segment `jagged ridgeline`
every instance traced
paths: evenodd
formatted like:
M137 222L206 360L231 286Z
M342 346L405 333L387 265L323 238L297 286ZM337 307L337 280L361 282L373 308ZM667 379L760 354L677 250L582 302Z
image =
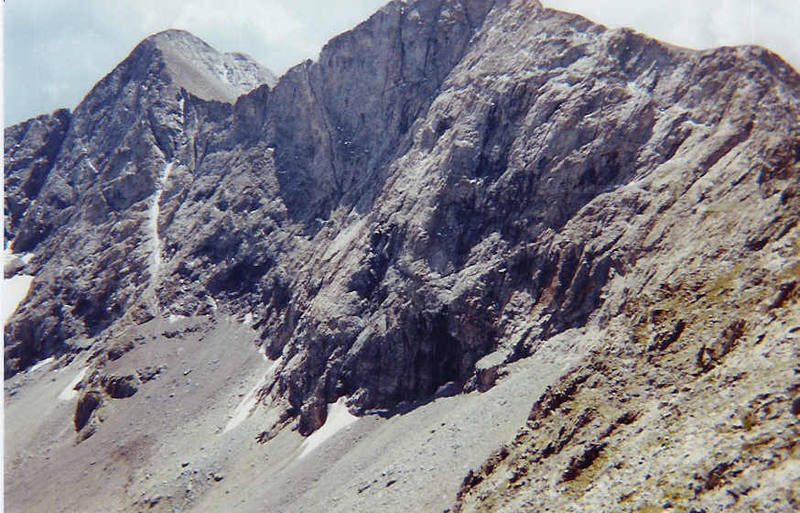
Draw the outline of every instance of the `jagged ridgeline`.
M92 394L104 386L102 367L138 347L130 333L173 333L169 320L191 320L193 333L216 333L224 323L247 323L268 359L276 361L248 407L281 410L258 438L266 443L291 424L305 436L320 428L343 397L353 414L406 412L445 395L485 392L537 358L563 351L565 360L583 362L558 385L559 371L540 372L556 387L513 399L536 407L515 442L465 479L456 508L500 511L533 508L532 496L579 503L591 478L583 470L612 462L604 454L669 386L699 382L718 372L705 397L721 395L729 355L753 347L757 338L796 356L797 285L800 275L798 176L800 165L800 76L778 56L762 48L746 46L698 51L666 45L628 29L611 30L578 16L545 8L533 0L422 0L391 2L354 29L329 41L316 61L302 62L278 78L243 54L221 54L190 34L173 30L150 36L92 89L74 111L61 110L5 129L5 236L17 254L33 254L5 273L34 276L30 291L5 326L5 370L9 377L52 355L61 361L91 353L84 385ZM764 393L792 400L791 357L769 365L738 370L751 380L768 371L789 381L765 385ZM534 467L558 477L542 488L519 487ZM700 486L711 502L723 472L737 468L733 462ZM733 394L746 403L758 380ZM621 391L641 387L633 403ZM555 439L549 453L536 452Z

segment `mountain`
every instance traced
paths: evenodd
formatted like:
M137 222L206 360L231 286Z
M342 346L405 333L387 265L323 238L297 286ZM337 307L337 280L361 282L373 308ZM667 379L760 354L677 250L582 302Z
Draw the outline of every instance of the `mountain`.
M278 79L244 56L220 54L190 34L174 30L148 37L71 112L60 111L5 129L6 233L16 254L30 254L6 269L6 276L34 276L30 291L6 325L6 506L22 510L285 511L531 511L790 510L797 505L798 332L800 117L800 76L776 55L756 46L693 51L669 46L627 29L610 30L583 18L519 0L420 0L391 2L360 25L328 42L315 62L302 62ZM26 484L48 476L42 488Z
M171 159L178 148L196 153L203 150L193 145L210 126L198 120L222 119L233 108L228 102L260 83L275 83L271 73L242 54L220 54L190 33L172 30L146 38L115 70L98 83L72 113L61 111L10 127L5 134L6 191L5 236L13 241L14 252L35 252L33 267L41 285L33 288L26 314L12 325L6 336L6 373L13 372L39 358L63 351L62 343L81 337L95 337L123 314L130 303L142 294L136 287L147 281L143 276L150 253L146 221L165 159Z

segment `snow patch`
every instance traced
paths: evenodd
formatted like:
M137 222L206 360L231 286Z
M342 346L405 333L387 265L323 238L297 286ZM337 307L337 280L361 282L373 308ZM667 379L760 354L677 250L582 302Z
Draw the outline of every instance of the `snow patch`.
M86 374L88 370L88 367L84 367L70 382L61 392L58 397L59 400L66 401L72 400L78 396L78 392L75 387L83 378Z
M28 373L32 373L43 367L48 364L54 361L54 357L51 356L38 362L26 371Z
M84 158L86 162L91 171L96 175L100 174L99 173L99 172L88 157L88 156Z
M16 310L29 293L31 286L34 280L34 276L30 275L19 274L7 279L3 279L2 286L2 311L3 325L5 325Z
M243 322L244 324L249 326L250 325L253 323L253 314L251 313L247 313L244 317Z
M159 271L162 264L161 253L161 242L158 229L160 210L160 203L164 188L168 180L174 164L173 162L167 162L159 174L148 212L148 220L147 229L149 237L150 252L151 254L149 266L149 270L150 278L148 283L147 292L148 296L152 295L153 306L158 315L159 308L157 294L160 277Z
M627 88L630 93L634 96L649 96L651 93L645 88L635 81L627 82Z
M256 405L260 389L264 387L273 376L281 359L281 358L273 362L266 360L272 364L268 368L265 374L256 384L244 397L234 411L223 431L223 434L232 430L242 423L250 414Z
M178 100L178 108L179 122L182 126L185 122L185 101L184 97L180 97Z
M161 242L158 231L158 221L160 213L160 202L164 188L175 163L169 161L164 167L159 175L149 212L149 226L151 246L151 254L150 269L151 285L156 286L160 267L162 263L161 254Z
M21 255L13 253L13 240L7 247L3 249L2 257L2 261L3 267L12 262L13 260L18 259L22 260L24 264L28 265L32 259L36 255L33 253L26 253Z
M85 146L81 146L81 153L85 162L94 175L98 175L100 173L99 172L92 162L89 157L89 152Z
M179 321L187 318L186 316L175 314L170 314L168 318L168 322L171 324L175 323Z
M342 397L336 402L328 405L328 414L325 424L309 436L301 445L301 452L298 458L301 459L308 455L338 432L342 430L359 419L350 413L346 405L347 397Z

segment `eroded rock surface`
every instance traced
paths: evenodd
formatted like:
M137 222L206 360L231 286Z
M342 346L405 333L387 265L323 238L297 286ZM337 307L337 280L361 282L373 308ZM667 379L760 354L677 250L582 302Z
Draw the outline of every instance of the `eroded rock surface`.
M7 229L15 251L36 253L28 268L36 276L32 291L6 327L6 370L12 374L45 357L92 347L95 368L124 358L140 344L127 335L138 327L198 316L239 319L257 332L266 355L276 363L261 385L257 404L280 410L257 436L266 443L291 425L307 436L325 423L329 405L346 396L351 412L394 414L458 391L487 391L507 377L509 364L537 353L552 337L584 328L576 346L594 348L582 366L535 403L529 422L503 452L467 477L455 508L466 511L580 504L586 509L613 503L626 510L683 505L711 510L727 495L757 509L771 491L781 489L781 507L794 505L792 425L798 308L798 179L800 168L800 76L776 55L755 46L696 51L665 45L627 29L612 30L532 1L420 0L390 3L356 28L329 41L316 62L301 62L273 84L268 73L247 60L217 53L189 34L173 30L146 39L73 110L37 118L6 131ZM133 397L129 385L150 384L132 370L123 377L91 377L88 384L112 396ZM729 454L769 446L774 457L762 463L782 487L750 485L755 460ZM652 471L634 474L629 459L668 433L685 441L652 452ZM703 460L681 461L701 411L708 417ZM729 420L733 403L747 420L743 439ZM164 339L181 339L178 330L161 330ZM596 475L616 482L592 488ZM652 478L656 488L672 492L642 492ZM159 369L158 362L140 362L139 368Z
M231 114L233 105L215 100L231 98L259 83L273 83L270 73L244 58L220 54L192 35L181 31L168 31L146 38L120 65L96 85L72 113L61 111L17 125L6 131L6 235L12 239L14 252L36 254L30 272L38 277L27 301L6 329L6 370L12 373L49 354L71 351L84 344L79 340L96 337L126 314L140 321L156 314L152 306L143 314L135 308L139 301L152 305L149 273L153 239L158 236L148 223L157 191L186 178L186 165L194 167L205 151L202 132L215 130L214 121ZM176 160L184 163L167 184L159 183L166 165ZM193 61L200 71L189 73ZM190 60L175 63L179 54Z

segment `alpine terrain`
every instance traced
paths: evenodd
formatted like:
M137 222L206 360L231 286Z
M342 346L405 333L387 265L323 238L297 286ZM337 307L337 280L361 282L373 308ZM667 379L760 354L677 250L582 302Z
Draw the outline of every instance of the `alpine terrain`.
M610 30L579 16L545 8L535 0L395 0L278 78L244 54L222 54L187 32L172 30L149 36L72 110L63 109L4 129L5 509L9 512L568 512L782 512L800 507L800 75L772 52L752 45L697 51L664 44L628 29Z

